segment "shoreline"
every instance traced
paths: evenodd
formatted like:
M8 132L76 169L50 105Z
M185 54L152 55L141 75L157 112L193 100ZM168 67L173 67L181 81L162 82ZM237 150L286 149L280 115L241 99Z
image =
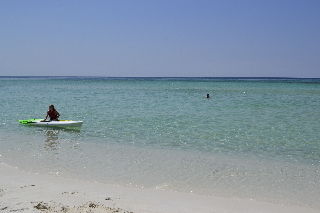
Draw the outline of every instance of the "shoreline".
M130 213L128 212L141 213L174 213L181 212L185 213L192 212L231 212L229 213L242 212L251 213L258 212L271 212L292 213L297 212L314 213L319 210L302 206L277 204L258 201L251 199L244 199L197 195L198 194L177 192L157 189L143 189L132 187L126 187L115 185L73 179L56 176L26 172L15 167L10 166L4 163L0 163L0 212L10 212L14 211L23 212L105 212L109 213L116 212Z

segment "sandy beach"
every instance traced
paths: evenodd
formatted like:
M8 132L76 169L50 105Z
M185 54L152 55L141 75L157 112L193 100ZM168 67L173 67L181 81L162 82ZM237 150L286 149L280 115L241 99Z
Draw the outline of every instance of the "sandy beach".
M207 196L203 196L194 194L160 190L161 189L141 189L133 187L125 187L65 178L57 176L46 175L26 172L18 168L10 166L0 162L0 212L105 212L109 213L114 212L157 213L218 212L256 212L289 212L287 213L300 212L309 213L318 212L318 210L300 206L290 206L257 201L252 199L243 199Z

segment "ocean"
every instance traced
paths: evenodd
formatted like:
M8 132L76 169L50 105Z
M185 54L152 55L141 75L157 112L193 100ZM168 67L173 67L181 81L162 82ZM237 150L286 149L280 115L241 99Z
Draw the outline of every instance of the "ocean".
M93 77L0 77L0 161L28 171L142 188L149 188L219 196L246 198L279 203L291 203L320 208L320 79L262 78L115 78ZM54 104L63 119L85 121L81 129L60 129L24 126L18 123L19 119L44 118L49 104ZM210 99L206 98L206 93L210 93Z

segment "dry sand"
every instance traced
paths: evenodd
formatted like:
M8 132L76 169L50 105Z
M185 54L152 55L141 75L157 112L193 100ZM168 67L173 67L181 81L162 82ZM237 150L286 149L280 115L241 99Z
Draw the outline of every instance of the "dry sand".
M152 189L140 189L132 187L125 187L65 178L56 176L37 174L26 172L3 163L0 163L0 212L57 212L80 213L84 212L89 213L99 212L114 213L127 213L131 212L138 213L186 213L190 212L231 213L268 213L281 213L313 213L320 212L319 210L301 206L283 205L257 201L255 200L196 195L191 193L185 193Z

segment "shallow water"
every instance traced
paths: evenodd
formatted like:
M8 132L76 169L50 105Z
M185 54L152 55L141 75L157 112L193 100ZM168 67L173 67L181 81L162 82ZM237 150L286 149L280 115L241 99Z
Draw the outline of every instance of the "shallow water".
M93 78L0 78L0 160L32 171L72 176L103 182L182 191L204 194L212 194L243 197L278 202L290 202L319 207L320 191L320 81L316 79L195 79L163 79L135 78L125 79ZM43 117L49 104L55 104L63 119L83 120L84 124L80 130L50 129L19 125L16 120ZM210 99L204 98L208 92L212 95Z

